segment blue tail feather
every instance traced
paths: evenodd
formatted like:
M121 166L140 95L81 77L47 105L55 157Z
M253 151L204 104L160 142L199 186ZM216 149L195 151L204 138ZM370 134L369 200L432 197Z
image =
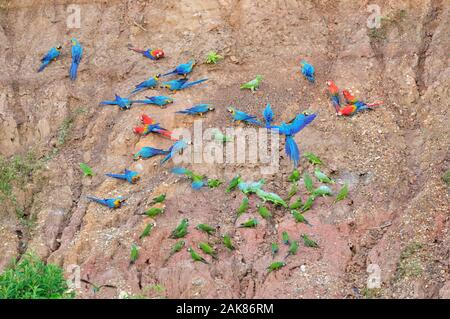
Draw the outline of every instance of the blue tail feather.
M72 62L70 70L70 78L71 80L75 80L77 76L78 64L79 63L73 62Z

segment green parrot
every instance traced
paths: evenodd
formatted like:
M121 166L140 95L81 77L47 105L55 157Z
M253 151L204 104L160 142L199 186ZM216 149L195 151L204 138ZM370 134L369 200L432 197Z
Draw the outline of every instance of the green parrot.
M298 169L294 169L291 175L289 176L288 180L291 182L296 182L300 180L300 171L299 173Z
M253 92L258 89L263 79L264 78L260 75L257 75L256 78L248 82L243 84L240 88L243 89L249 89Z
M314 190L313 181L310 175L306 172L305 172L303 176L303 180L305 187L310 193Z
M204 242L200 242L198 245L198 248L202 250L205 254L209 255L215 259L217 259L217 253L209 244Z
M340 190L338 194L336 196L334 203L335 203L339 201L344 200L347 196L349 191L348 190L348 184L345 184Z
M207 181L207 185L211 188L215 188L221 185L222 183L223 182L218 179L208 179Z
M276 261L278 262L273 262L272 264L268 266L268 269L267 267L269 273L273 271L278 270L285 266L286 264L287 263L280 261Z
M332 195L332 191L329 187L325 185L321 185L313 191L312 196L330 196Z
M254 219L251 219L247 221L240 224L241 225L237 227L239 228L253 228L257 226L258 224L258 222L256 218L252 218Z
M322 165L323 163L321 159L317 156L314 154L310 152L305 152L303 156L308 159L309 162L314 165Z
M226 193L228 193L230 192L238 186L241 181L241 177L240 174L238 174L230 181L229 185L226 190Z
M236 219L238 218L248 210L249 206L249 199L248 197L244 197L241 203L236 212L236 215L237 213Z
M297 194L298 190L298 186L296 182L293 182L291 186L291 188L289 192L287 197L287 201L289 201L293 196Z
M271 212L265 207L265 206L257 204L258 211L259 213L262 218L267 219L271 218L272 216Z
M333 180L327 176L327 175L320 171L320 169L316 168L314 172L315 175L318 180L323 183L334 183L334 180Z
M144 214L148 216L153 218L159 215L160 214L164 213L164 209L162 208L153 207L149 209L144 213Z
M301 236L304 242L305 246L313 248L319 248L319 245L313 240L309 238L306 234L302 234Z
M177 239L184 237L188 233L187 229L189 225L188 219L186 218L184 218L180 223L172 232L170 238Z
M139 237L139 239L141 239L145 237L149 236L152 230L155 225L155 223L149 223L144 229Z
M302 223L306 224L310 226L312 226L305 217L301 213L296 210L292 210L291 212L293 216L297 223Z
M174 255L176 253L181 251L185 245L185 241L183 240L176 242L173 246L170 253L170 256Z
M278 252L279 250L279 247L277 243L271 243L271 247L272 257L273 259Z
M165 201L166 197L166 194L162 194L158 196L153 198L152 203L153 204L157 203L161 203Z
M190 247L187 250L190 254L193 261L196 262L202 262L206 264L210 264L202 257Z
M232 141L232 138L223 134L218 130L217 129L214 133L213 137L217 142L224 143L224 144Z
M80 163L79 166L83 173L85 177L90 176L94 176L94 174L92 168L88 166L88 165L84 163Z
M285 231L283 231L282 234L282 240L285 245L290 245L290 241L288 233Z
M224 246L230 250L234 250L235 248L233 244L230 236L228 235L223 235L223 242Z
M293 240L290 245L288 252L288 253L285 258L286 258L291 255L296 255L299 247L299 245L298 241Z
M256 191L256 195L261 198L265 203L267 201L271 202L276 205L280 205L287 208L288 206L284 200L278 195L274 193L266 192L260 189L257 189Z
M315 196L314 195L310 195L307 199L303 206L302 205L301 211L304 212L310 209L311 209L312 206L314 202L315 198Z
M298 209L302 207L303 205L303 203L300 197L288 207L290 208L289 209L293 210L294 209Z
M133 264L136 262L139 256L139 252L138 247L137 245L133 243L131 246L130 259L130 263Z
M198 224L195 228L198 230L205 232L209 235L211 235L213 232L214 234L215 228L206 224Z

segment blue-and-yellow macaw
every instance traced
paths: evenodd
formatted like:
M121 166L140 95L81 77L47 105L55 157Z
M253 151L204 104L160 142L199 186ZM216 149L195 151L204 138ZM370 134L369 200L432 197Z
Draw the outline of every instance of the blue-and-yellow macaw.
M263 116L266 124L266 128L270 128L274 118L274 114L271 108L271 107L270 103L267 103L266 107L263 112Z
M70 69L70 78L71 80L75 80L77 76L77 73L78 67L82 57L83 49L77 39L73 38L72 37L71 43L72 41L72 61Z
M301 73L312 83L316 82L315 81L314 75L315 71L314 67L310 64L308 63L304 60L303 59L300 63L301 67Z
M169 72L162 75L163 77L166 76L173 74L181 75L185 77L192 71L194 64L195 66L195 62L194 60L190 60L189 62L182 64L178 65L174 70Z
M280 126L273 126L270 128L281 134L285 135L285 149L286 153L290 159L294 162L294 166L297 167L300 159L300 155L298 147L294 139L295 134L296 134L309 124L316 118L316 114L307 114L302 113L297 115L296 117L291 123L287 124L283 121Z
M187 78L181 78L183 79L171 80L173 81L164 82L162 83L161 88L167 88L171 91L177 91L185 89L193 86L206 81L208 80L207 78L191 82L190 81L189 83Z
M103 105L115 105L119 106L119 108L123 110L130 109L133 103L135 103L138 101L134 101L127 98L120 97L119 95L115 94L115 100L111 101L112 100L108 100L102 101L98 104Z
M169 152L165 158L160 161L160 164L163 164L178 153L182 153L184 149L185 149L188 147L188 143L184 140L178 140L169 148Z
M120 208L122 204L125 200L122 196L119 196L115 198L107 198L103 199L91 196L87 196L88 199L92 201L96 202L100 204L108 207L112 209L116 208Z
M142 82L135 86L135 88L131 93L130 95L134 94L143 90L151 88L156 88L158 84L159 79L161 75L159 74L156 75Z
M165 54L164 54L163 50L158 49L152 50L154 49L141 49L129 47L129 49L135 52L140 53L145 57L150 59L153 60L157 60L164 57Z
M209 104L199 104L192 107L181 111L180 111L175 112L181 114L194 115L201 115L210 111L212 111L215 109Z
M140 158L146 159L159 155L166 155L170 153L170 151L168 150L159 149L151 147L142 147L141 150L136 153L133 158L134 160L138 160Z
M174 99L171 98L166 96L151 96L153 97L146 96L146 99L132 101L135 103L148 104L161 106L161 107L174 102Z
M41 64L38 70L38 72L42 72L51 62L56 60L61 54L62 45L59 45L58 46L51 48L47 53L41 60Z
M233 118L233 121L240 121L258 125L262 125L262 123L257 120L256 121L256 116L253 116L248 114L244 112L234 108L235 107L231 107L227 110L232 114Z
M139 174L137 172L126 169L125 169L123 174L119 174L109 173L105 174L106 176L118 179L125 180L132 184L134 184L138 182L140 178Z

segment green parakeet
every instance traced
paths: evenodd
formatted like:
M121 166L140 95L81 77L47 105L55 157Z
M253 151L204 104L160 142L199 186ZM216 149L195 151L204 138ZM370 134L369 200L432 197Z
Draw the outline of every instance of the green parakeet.
M153 204L157 203L161 203L164 202L166 198L166 194L162 194L158 196L153 198L152 202Z
M285 266L286 264L287 263L280 261L276 261L278 262L273 262L272 264L268 266L268 269L267 267L269 273L273 271L278 270Z
M299 173L298 169L294 169L291 175L289 176L288 180L291 182L296 182L300 180L300 171Z
M287 201L289 201L293 196L297 194L298 190L298 186L296 182L293 182L291 186L291 188L289 192L287 197Z
M279 249L279 247L277 243L271 243L271 246L272 258L274 258L274 256L278 253Z
M230 182L229 185L226 190L226 193L228 193L235 189L239 184L241 181L241 177L238 173Z
M305 246L313 248L319 248L319 245L313 240L309 238L306 234L302 234L301 236L304 242Z
M224 246L230 250L234 250L235 248L233 244L230 236L228 235L223 235L223 242Z
M206 264L210 264L202 257L190 247L187 250L190 254L193 261L198 262L202 262Z
M329 187L325 185L321 185L313 191L312 196L328 196L332 195L332 191Z
M292 210L291 212L293 216L297 223L302 223L306 224L310 226L312 226L305 217L301 213L296 210Z
M310 193L314 190L313 181L310 175L306 172L303 175L303 180L305 187Z
M261 217L265 219L268 219L272 217L272 215L271 213L265 206L261 205L257 205L258 211Z
M222 183L223 182L218 179L208 179L207 184L210 188L215 188L221 185Z
M300 197L288 207L290 208L289 209L293 210L294 209L298 209L302 207L303 205L303 203Z
M337 194L334 202L336 203L337 202L343 200L347 197L349 191L348 190L348 184L345 184L340 190L338 194Z
M172 247L170 254L170 256L174 255L176 253L181 251L185 245L185 241L183 240L176 242Z
M149 223L144 229L139 237L139 239L141 239L145 237L149 236L152 230L155 225L154 223Z
M303 206L302 205L301 211L304 212L310 209L311 209L312 206L314 202L315 198L315 196L314 195L310 195L307 199Z
M334 180L333 180L327 176L327 175L320 171L320 169L316 168L314 172L314 174L319 181L323 183L334 183Z
M209 225L205 224L198 224L196 227L196 229L207 233L209 235L211 235L213 232L214 234L215 228Z
M290 245L290 241L289 236L287 232L288 231L283 231L282 234L282 240L285 245Z
M293 240L290 245L287 256L284 258L286 258L291 255L296 255L299 247L299 245L298 241L294 240Z
M284 200L278 195L274 193L266 192L261 189L257 189L255 194L265 202L267 201L271 202L276 205L280 205L287 208L288 206Z
M153 218L164 212L164 209L162 208L153 207L149 209L143 213L148 216Z
M92 168L88 166L88 165L84 163L80 163L79 166L83 173L85 177L90 176L92 177L94 174Z
M130 259L130 263L133 264L136 262L139 256L139 252L138 247L137 245L133 243L131 246Z
M249 199L248 197L244 197L241 203L236 212L236 215L237 213L236 219L238 218L248 210L249 206Z
M200 242L198 245L198 248L202 250L205 254L209 255L215 259L217 259L217 253L208 243L204 242Z
M188 232L187 230L189 223L187 218L184 218L180 223L172 232L170 238L177 239L184 237Z
M249 89L253 92L258 89L263 79L264 78L260 75L257 75L256 78L248 82L243 84L240 88L243 89Z
M253 228L257 226L258 224L258 222L256 218L252 218L254 219L251 219L247 221L240 224L241 225L237 227L239 228Z
M323 163L321 159L317 156L314 154L310 152L305 152L303 156L308 159L309 162L314 165L322 165Z
M218 131L219 130L215 131L213 136L214 140L218 142L223 143L231 142L232 140L232 138L221 133L222 132Z

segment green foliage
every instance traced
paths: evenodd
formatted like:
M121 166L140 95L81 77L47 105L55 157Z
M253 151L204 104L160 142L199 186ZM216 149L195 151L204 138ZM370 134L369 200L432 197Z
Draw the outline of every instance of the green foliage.
M446 171L442 177L442 179L449 187L450 185L450 169Z
M413 242L406 246L400 255L400 259L397 265L397 269L396 278L398 280L402 278L409 277L417 277L421 275L423 271L423 268L420 261L420 256L418 254L423 247L421 243L413 241Z
M210 52L209 52L206 59L206 63L209 64L216 64L218 61L223 59L223 57L218 54L217 53L217 52L212 51Z
M62 125L60 127L58 133L58 146L60 146L64 145L67 140L69 135L70 135L73 125L76 119L80 114L85 114L86 110L82 108L79 108L69 114L63 121Z
M63 275L63 270L58 266L50 264L46 264L37 257L31 254L25 254L20 261L15 263L0 276L0 299L64 299L73 298L74 294L68 292L68 287Z

